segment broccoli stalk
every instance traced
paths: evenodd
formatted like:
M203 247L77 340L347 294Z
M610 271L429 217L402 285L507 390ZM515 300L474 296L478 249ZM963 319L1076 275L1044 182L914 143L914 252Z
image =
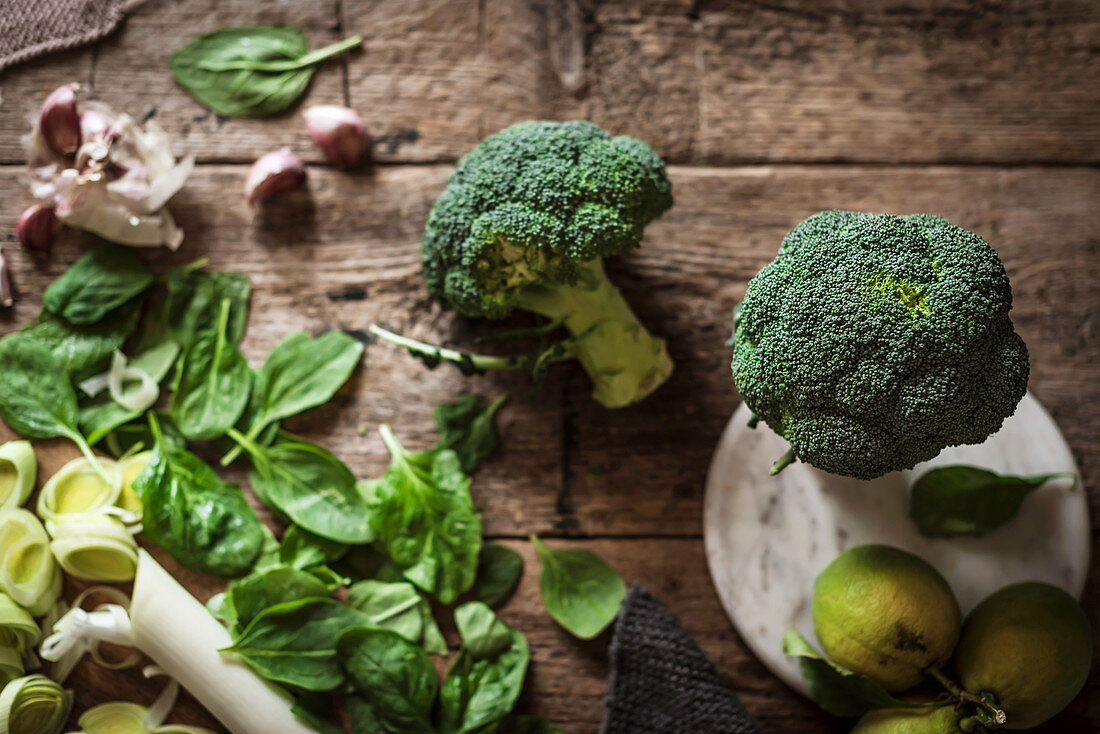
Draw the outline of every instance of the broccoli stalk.
M597 258L583 265L577 283L573 285L532 285L520 291L512 302L516 307L537 313L559 322L575 337L573 354L594 382L593 397L607 407L621 407L640 401L664 382L671 374L673 366L664 341L651 335L637 318L619 291L606 276L601 259Z

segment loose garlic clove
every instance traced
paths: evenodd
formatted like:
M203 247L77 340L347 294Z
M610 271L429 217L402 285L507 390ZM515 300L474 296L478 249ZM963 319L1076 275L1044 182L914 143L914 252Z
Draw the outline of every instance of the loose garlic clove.
M42 204L35 204L24 211L19 218L17 226L17 236L20 243L27 251L36 256L47 256L50 252L58 234L61 228L61 222L52 207Z
M346 107L331 105L312 106L304 112L309 133L331 163L342 168L351 168L361 164L368 150L368 141L364 124L356 112Z
M282 149L262 155L253 165L246 181L246 196L249 204L256 204L264 202L284 192L305 186L307 175L303 162L287 148Z
M40 133L50 149L59 155L73 155L81 145L81 119L77 107L76 91L80 88L78 84L71 83L59 87L47 97L40 111L39 124Z

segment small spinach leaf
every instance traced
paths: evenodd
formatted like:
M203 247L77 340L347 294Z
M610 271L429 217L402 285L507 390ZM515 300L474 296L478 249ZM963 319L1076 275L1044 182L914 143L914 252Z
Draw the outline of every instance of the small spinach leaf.
M256 378L252 404L249 409L252 421L246 437L254 441L270 424L327 402L346 381L360 360L364 345L342 332L332 331L314 339L304 332L294 333L284 339L269 353ZM222 459L222 464L227 465L240 453L239 445Z
M355 719L355 711L369 709L376 720L376 727L356 731L385 732L392 734L434 734L432 711L439 685L434 667L424 650L393 631L364 627L344 631L337 640L338 655L359 700L354 705L349 697L349 711Z
M303 31L289 24L263 27L231 27L219 29L196 38L172 55L169 65L174 78L198 101L218 114L228 117L261 117L279 113L293 105L303 94L315 71L315 64L361 44L362 38L357 36L312 52Z
M620 575L600 557L591 551L576 549L551 550L535 536L530 536L542 565L540 577L540 589L544 606L552 617L569 632L581 639L591 639L603 631L616 617L627 588Z
M43 295L43 304L46 310L63 318L73 324L84 325L99 323L112 310L124 304L147 289L153 283L154 277L132 248L118 245L106 245L84 255L46 289Z
M458 608L455 613L456 622L463 639L463 646L451 667L440 691L440 702L450 725L448 730L464 734L471 734L500 721L511 712L521 692L529 660L528 646L522 634L496 618L487 606L479 602L471 602Z
M432 613L430 604L411 583L405 582L390 583L373 580L364 580L352 585L348 591L348 604L366 614L373 625L396 632L411 642L419 644L430 654L445 655L448 649Z
M254 469L249 475L253 487L265 502L284 514L305 530L338 543L361 544L373 541L374 534L369 523L367 505L358 490L355 477L335 455L319 446L302 441L285 442L266 447L256 444L231 428L230 436L246 449L251 457Z
M363 614L332 599L326 598L304 598L269 607L256 616L245 628L232 646L223 650L237 655L264 678L310 691L325 691L334 689L344 681L344 675L336 655L336 638L345 630L367 624Z
M960 465L933 468L921 475L913 485L910 497L910 516L918 526L922 535L933 538L962 536L983 537L1011 520L1017 513L1027 495L1054 479L1071 478L1076 486L1076 475L1072 473L1058 473L1025 477L1003 476L979 467Z
M473 591L476 599L491 607L495 607L510 596L523 574L524 564L522 556L515 550L494 542L484 544L481 552Z
M380 543L389 557L404 570L405 578L448 605L471 588L475 578L481 542L482 522L473 505L469 490L470 482L462 471L456 454L449 450L413 454L402 448L386 424L378 428L392 457L390 466L382 478L367 487L373 528Z
M284 603L310 597L326 597L329 593L328 587L311 573L293 568L281 567L274 567L231 582L226 593L226 609L231 610L237 629L243 629L258 615L265 609Z
M248 403L253 377L253 373L243 355L231 340L228 331L231 303L229 299L222 299L218 318L213 327L200 332L181 358L177 371L176 384L172 399L172 414L178 427L187 438L194 440L211 440L224 435L237 421Z
M496 450L498 443L498 434L495 422L495 415L507 401L508 395L506 394L487 405L473 396L467 395L453 402L435 406L434 415L439 434L437 449L453 449L459 457L463 471L470 475Z
M785 656L798 658L803 678L812 696L822 708L836 716L851 717L859 716L872 708L914 708L920 705L907 703L893 697L875 681L865 676L859 675L834 663L823 656L794 628L785 633L782 644Z
M249 570L263 548L264 539L261 523L238 487L221 480L213 469L189 452L166 441L154 414L149 414L154 441L154 455L133 484L134 491L142 501L144 531L150 540L162 547L177 560L189 568L222 576L239 576Z

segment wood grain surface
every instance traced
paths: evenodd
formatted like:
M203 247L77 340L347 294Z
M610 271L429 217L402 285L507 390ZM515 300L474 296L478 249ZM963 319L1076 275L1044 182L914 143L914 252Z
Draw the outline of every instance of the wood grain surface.
M1063 428L1080 464L1093 511L1094 549L1100 536L1100 246L1095 209L1100 198L1100 18L1089 0L972 3L961 0L835 0L580 2L569 0L331 0L267 3L238 0L148 0L118 33L96 46L18 66L0 76L0 236L20 300L0 315L0 334L17 328L38 313L43 288L93 242L89 236L67 231L48 264L36 264L17 248L14 223L29 200L21 181L21 137L45 93L70 79L90 84L94 95L138 116L150 112L201 165L171 205L187 236L181 253L148 252L154 268L207 255L215 269L247 273L253 284L252 316L243 349L254 364L289 331L364 328L372 321L419 337L465 343L495 326L454 317L430 303L420 280L418 250L424 219L457 158L488 133L521 119L588 117L613 131L645 137L671 161L676 206L648 229L643 246L609 268L644 322L669 340L677 370L671 381L642 405L610 412L591 401L586 376L573 366L557 367L536 399L515 374L464 378L446 365L432 372L384 342L369 345L363 367L330 404L292 420L289 428L331 448L361 477L377 476L388 460L374 427L385 420L411 448L427 448L434 440L431 406L464 393L514 396L502 414L503 448L476 476L473 491L489 537L505 540L528 560L524 580L501 614L529 637L534 661L521 709L552 718L569 734L597 732L607 677L606 637L580 643L554 625L537 599L537 563L525 538L535 532L563 546L590 548L668 602L766 732L843 732L851 723L831 718L781 684L747 651L724 615L707 576L701 541L702 488L710 454L738 400L728 372L730 313L750 277L773 256L783 234L804 217L823 208L939 213L987 238L1002 255L1014 283L1014 321L1030 347L1033 390ZM276 22L301 24L315 46L358 32L367 38L362 50L320 69L303 104L346 103L360 110L375 138L375 166L349 175L320 164L298 112L264 121L219 119L196 104L170 80L165 59L192 35L224 25ZM311 162L310 197L255 213L243 202L243 181L254 156L286 144ZM109 699L151 701L159 688L134 671L114 673L84 663L73 676L78 711ZM1049 733L1100 731L1099 669L1070 709L1040 730ZM222 589L222 581L188 572L157 554L201 600ZM71 454L64 442L41 442L44 476ZM187 697L176 710L177 721L218 726ZM1100 576L1095 570L1084 604L1097 625ZM227 474L246 484L242 461Z

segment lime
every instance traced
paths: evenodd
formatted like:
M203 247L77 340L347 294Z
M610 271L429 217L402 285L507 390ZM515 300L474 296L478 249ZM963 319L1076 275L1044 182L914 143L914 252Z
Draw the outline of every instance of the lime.
M876 709L865 714L851 731L851 734L964 734L957 724L962 716L954 706L948 705L940 708L932 709Z
M826 653L838 664L874 679L890 691L906 690L920 683L929 667L941 665L949 659L958 639L960 624L960 614L957 602L948 584L936 570L917 556L889 546L867 545L853 548L839 555L816 579L812 609L815 631Z
M1058 714L1081 690L1091 669L1092 633L1085 612L1073 597L1059 588L1041 582L1026 582L1005 587L983 600L966 619L955 658L955 669L962 687L973 695L992 694L1007 716L1006 729L1027 729L1035 726Z

